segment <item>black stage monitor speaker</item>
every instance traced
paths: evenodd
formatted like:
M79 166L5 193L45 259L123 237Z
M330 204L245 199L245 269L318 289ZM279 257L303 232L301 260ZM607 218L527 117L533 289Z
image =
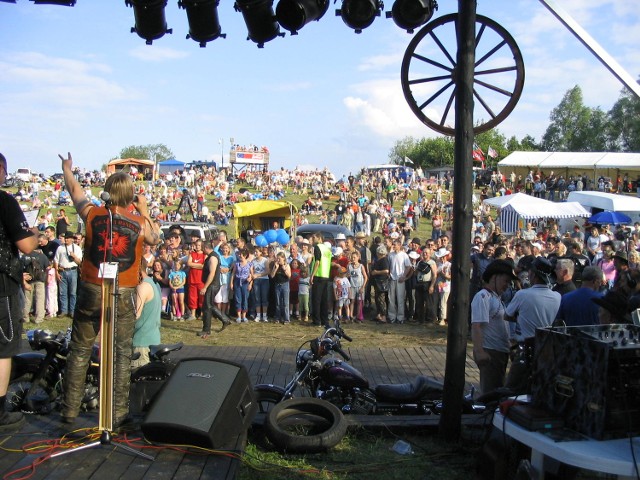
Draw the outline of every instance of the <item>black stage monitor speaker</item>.
M248 429L257 410L257 405L247 371L244 366L223 360L208 358L183 359L178 364L167 382L159 393L142 425L142 431L146 439L152 442L199 446L205 448L224 448L235 441L237 436Z

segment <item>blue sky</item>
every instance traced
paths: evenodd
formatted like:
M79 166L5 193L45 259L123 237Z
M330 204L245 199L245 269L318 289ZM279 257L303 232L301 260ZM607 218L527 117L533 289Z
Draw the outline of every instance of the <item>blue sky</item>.
M218 11L225 39L219 38L203 48L185 37L189 29L185 13L173 0L166 7L167 24L174 31L149 45L130 30L134 23L133 10L119 0L78 0L75 7L36 5L26 0L18 0L18 4L0 3L0 151L8 158L10 172L24 165L48 174L61 171L57 154L71 152L77 165L92 169L101 167L128 145L165 143L180 161L221 160L220 138L224 138L224 158L227 163L230 137L238 143L269 146L273 167L326 166L339 175L369 164L386 163L391 146L404 136L433 137L439 135L418 121L404 100L400 82L400 62L412 37L382 15L358 36L336 16L333 2L325 17L304 27L298 35L273 40L260 49L246 39L247 31L241 14L234 11L231 0L222 0ZM523 96L512 114L498 127L506 136L530 134L539 139L548 124L549 113L571 86L581 85L586 105L610 109L623 86L537 0L479 0L477 12L499 22L512 34L522 51L527 70ZM556 0L636 79L640 73L640 13L634 0ZM457 11L456 0L442 0L434 18ZM385 10L391 10L392 1L388 0Z

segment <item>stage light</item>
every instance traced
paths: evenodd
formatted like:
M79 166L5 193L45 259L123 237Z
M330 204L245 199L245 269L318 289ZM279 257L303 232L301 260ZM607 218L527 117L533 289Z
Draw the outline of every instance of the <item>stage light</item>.
M438 3L434 0L396 0L393 5L391 11L386 12L386 18L393 18L393 20L400 28L404 29L409 33L413 33L414 29L428 22L432 17L434 13L438 8Z
M33 1L35 5L42 4L47 4L65 6L73 6L76 4L76 0L30 0ZM14 3L16 2L11 2Z
M275 14L273 8L273 0L237 0L234 5L234 9L242 14L248 30L248 35L247 39L257 43L258 48L263 48L265 43L272 40L278 36L284 36L284 33L280 33L279 25L276 20Z
M382 1L378 0L343 0L342 8L336 10L336 15L341 17L346 25L355 30L355 33L361 33L363 29L369 27L373 22L376 16L380 16L383 5Z
M283 28L290 31L291 35L296 35L298 31L305 25L310 22L322 18L329 8L329 0L280 0L276 8L276 16L277 20Z
M137 33L139 37L145 39L147 45L151 45L153 41L164 36L165 33L172 33L172 29L167 28L165 13L165 8L167 4L167 0L125 0L125 5L133 7L135 20L135 26L130 29L132 33Z
M180 0L177 5L186 10L189 26L189 33L186 38L199 42L200 47L206 47L206 43L219 37L226 38L226 34L221 33L221 28L218 13L219 0Z

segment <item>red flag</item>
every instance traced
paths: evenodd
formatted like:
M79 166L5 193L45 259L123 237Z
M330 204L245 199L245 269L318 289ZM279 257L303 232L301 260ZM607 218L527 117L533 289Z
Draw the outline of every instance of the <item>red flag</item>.
M473 150L472 155L474 160L480 162L484 162L485 158L483 153L479 148Z

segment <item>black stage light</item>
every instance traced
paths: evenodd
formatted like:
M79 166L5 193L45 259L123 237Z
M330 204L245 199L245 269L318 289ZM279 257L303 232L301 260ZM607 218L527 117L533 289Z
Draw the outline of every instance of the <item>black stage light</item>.
M434 0L396 0L393 5L391 11L386 12L386 18L393 18L393 20L400 28L404 29L409 33L413 33L414 29L428 22L432 17L434 13L438 8L438 3Z
M382 1L376 0L343 0L341 9L336 9L336 15L341 16L345 24L356 31L354 33L361 33L363 29L369 27L374 21L376 16L380 16L381 11L384 6Z
M172 29L168 29L165 14L165 8L167 4L167 0L125 0L125 5L133 7L135 20L135 26L131 28L131 32L137 33L139 37L145 39L147 45L151 45L153 41L164 36L165 33L172 33Z
M76 0L30 0L33 1L35 5L42 4L47 4L65 6L73 6L76 4ZM16 1L12 2L10 3L16 3L14 2Z
M272 40L278 36L284 36L284 33L280 33L280 29L273 8L273 0L237 0L234 5L234 9L242 14L248 30L248 35L247 39L257 43L258 48L263 48L265 43Z
M200 47L205 47L207 42L217 39L219 37L226 38L226 34L221 33L221 28L218 13L219 0L179 0L178 6L186 10L189 26L189 33L186 38L199 42Z
M291 35L296 35L298 31L305 25L310 22L322 18L329 8L329 0L280 0L276 8L276 16L277 20L283 28L290 31Z

